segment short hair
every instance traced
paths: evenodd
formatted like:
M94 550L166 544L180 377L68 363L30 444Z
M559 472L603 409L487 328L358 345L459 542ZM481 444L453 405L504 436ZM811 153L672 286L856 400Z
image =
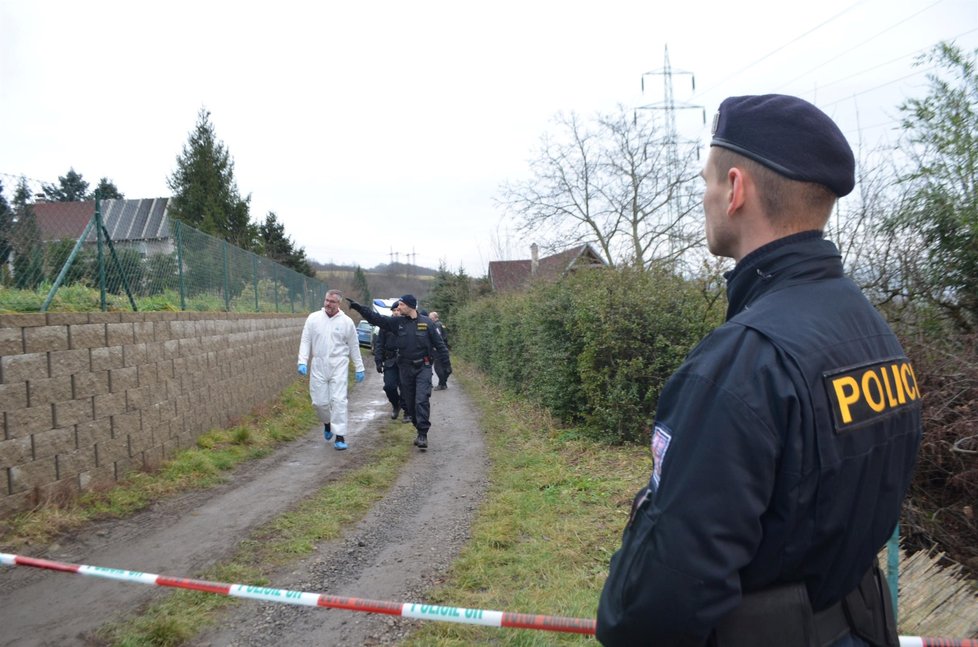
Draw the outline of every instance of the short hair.
M830 216L837 197L833 191L826 186L817 183L792 180L734 151L721 147L713 147L713 163L720 176L725 176L732 167L741 168L748 172L757 187L762 208L769 221L776 226L787 228L793 225L799 225L805 228L813 228L822 229Z
M333 295L339 297L342 301L343 295L343 294L341 290L337 289L330 289L326 291L326 296Z

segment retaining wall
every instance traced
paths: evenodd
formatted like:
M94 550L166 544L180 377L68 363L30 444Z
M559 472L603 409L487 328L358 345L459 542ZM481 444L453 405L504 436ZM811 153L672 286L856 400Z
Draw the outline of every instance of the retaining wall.
M132 470L154 468L177 451L192 445L200 433L226 424L273 397L295 379L295 359L306 314L168 313L64 313L0 315L0 518L31 507L48 498L63 498L116 481Z

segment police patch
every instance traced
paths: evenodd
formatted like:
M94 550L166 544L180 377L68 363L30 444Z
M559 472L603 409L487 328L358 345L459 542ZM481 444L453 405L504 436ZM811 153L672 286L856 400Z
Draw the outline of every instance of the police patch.
M823 373L823 382L831 405L836 432L838 433L869 424L903 409L919 405L921 395L911 363L905 356L870 364Z
M669 429L660 423L656 423L651 439L651 450L653 461L652 484L657 491L661 476L663 463L671 440L671 433Z
M417 326L417 330L422 331L426 331L428 327L426 323L420 322L419 322Z

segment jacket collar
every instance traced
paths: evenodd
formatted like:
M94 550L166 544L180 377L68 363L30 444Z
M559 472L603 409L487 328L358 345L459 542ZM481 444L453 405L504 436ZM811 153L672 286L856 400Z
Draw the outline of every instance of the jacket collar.
M806 231L781 238L758 248L743 258L732 271L726 273L728 305L727 321L746 308L762 295L793 280L838 277L843 275L840 252L833 243L824 239L822 231Z

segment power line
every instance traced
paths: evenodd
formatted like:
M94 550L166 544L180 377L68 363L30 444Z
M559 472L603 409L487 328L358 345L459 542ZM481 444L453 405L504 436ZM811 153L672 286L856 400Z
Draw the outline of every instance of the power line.
M694 94L694 98L721 86L787 47L797 42L839 18L865 2L865 0L860 0L819 24L763 56L722 80L707 90ZM841 54L832 57L782 85L783 87L800 79L814 71L871 42L884 34L942 3L945 0L936 0L924 8L894 23L850 48ZM910 56L916 56L928 50L925 49L902 55L885 63L880 64L850 75L844 78L821 85L819 89L832 86L859 75L887 64L903 60ZM971 29L954 36L951 40L975 33L978 29ZM895 80L895 82L909 78L905 76ZM885 87L893 82L889 82L877 87Z
M905 54L854 73L840 79L821 85L820 89L832 86L870 71L898 62L905 60L908 56L918 56L925 53L931 49L932 46L924 49L919 49L910 54ZM869 39L832 58L783 84L782 88L798 80L808 74L868 43ZM953 37L952 40L977 32L978 32L978 27L961 33ZM874 38L918 15L914 14L905 20L890 27L876 35Z
M736 72L726 78L719 83L699 93L693 95L693 99L700 94L706 94L743 73L782 50L797 42L818 30L847 13L856 7L864 3L867 0L859 0L840 12L784 44L780 46ZM936 0L939 2L943 0Z

